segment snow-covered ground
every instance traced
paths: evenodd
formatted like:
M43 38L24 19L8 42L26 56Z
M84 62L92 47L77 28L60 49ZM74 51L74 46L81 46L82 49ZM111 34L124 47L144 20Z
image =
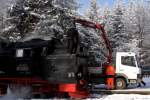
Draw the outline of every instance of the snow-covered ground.
M94 94L95 98L92 99L96 100L94 99L101 100L150 100L150 95L146 95L132 94L120 94L106 95L102 95ZM90 98L86 100L90 100L93 98Z
M94 99L101 100L150 100L150 95L146 95L134 94L117 94L107 95L97 94L93 94L90 96L92 97L87 100L93 99L96 100ZM126 90L132 90L130 89L134 90L149 91L150 91L150 78L145 78L143 79L146 83L146 86L141 87L137 88L136 85L128 87L130 88Z

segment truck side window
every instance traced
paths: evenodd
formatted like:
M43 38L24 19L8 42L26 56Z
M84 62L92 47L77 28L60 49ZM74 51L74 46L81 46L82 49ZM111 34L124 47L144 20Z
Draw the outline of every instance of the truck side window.
M134 56L122 56L121 59L121 63L124 65L132 66L136 67Z

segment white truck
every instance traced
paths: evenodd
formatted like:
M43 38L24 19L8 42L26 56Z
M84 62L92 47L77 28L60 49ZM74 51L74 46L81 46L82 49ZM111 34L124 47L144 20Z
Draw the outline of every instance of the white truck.
M135 53L131 52L133 53L129 52L117 52L116 55L116 64L115 66L116 70L115 83L116 89L122 89L126 88L129 84L136 84L138 81L139 76L141 73L141 69L138 65Z
M115 88L118 89L124 89L130 84L136 84L138 81L138 77L141 73L141 68L139 67L137 62L135 53L131 52L117 52L116 55L115 60L116 64L114 66L116 71L115 72ZM91 78L91 83L104 84L105 84L106 78L104 75L104 68L102 67L88 67L88 70L91 75L92 76L93 76L94 73L94 76L99 76L99 77L91 77L90 80Z

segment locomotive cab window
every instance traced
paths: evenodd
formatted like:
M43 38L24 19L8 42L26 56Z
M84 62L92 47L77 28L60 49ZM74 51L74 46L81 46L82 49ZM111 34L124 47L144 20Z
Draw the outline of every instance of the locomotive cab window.
M136 67L134 56L122 56L121 58L121 62L124 66L125 65Z
M18 58L31 57L32 55L32 50L30 49L17 49L16 52L16 57Z
M20 49L16 50L16 57L23 57L24 51L23 49Z

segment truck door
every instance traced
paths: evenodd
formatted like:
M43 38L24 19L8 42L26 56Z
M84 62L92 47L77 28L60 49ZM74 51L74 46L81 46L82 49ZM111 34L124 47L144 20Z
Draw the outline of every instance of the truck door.
M139 67L138 69L136 61L135 56L121 56L121 65L119 67L119 73L122 73L128 77L128 79L137 79L137 74L139 74Z

